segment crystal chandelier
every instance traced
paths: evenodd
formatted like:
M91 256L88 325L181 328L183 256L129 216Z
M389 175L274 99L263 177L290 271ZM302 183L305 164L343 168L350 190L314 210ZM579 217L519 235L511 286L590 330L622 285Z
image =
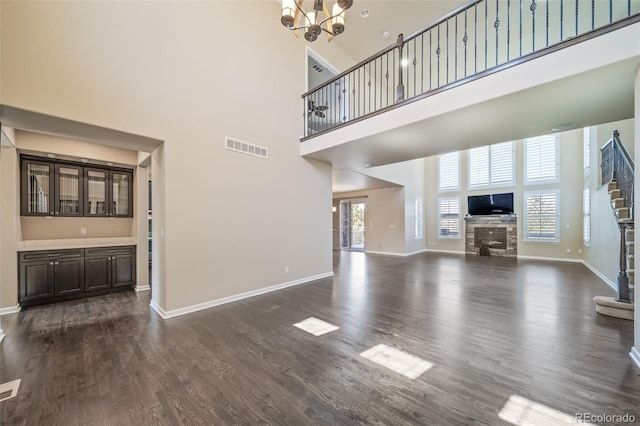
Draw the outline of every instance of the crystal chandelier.
M333 7L331 15L323 0L313 0L313 11L305 12L302 8L302 4L304 0L282 0L282 6L281 23L288 29L293 31L297 35L297 30L304 30L304 36L307 41L311 42L315 41L322 31L327 32L329 40L345 31L345 10L352 6L353 0L337 0Z

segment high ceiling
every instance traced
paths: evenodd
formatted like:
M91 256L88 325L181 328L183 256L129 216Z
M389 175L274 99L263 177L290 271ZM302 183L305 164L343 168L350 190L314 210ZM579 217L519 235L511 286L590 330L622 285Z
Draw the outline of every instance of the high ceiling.
M345 32L334 39L332 43L338 44L346 53L359 62L395 43L398 34L402 33L407 36L437 20L452 11L469 2L468 0L414 0L410 1L394 0L354 0L352 7L346 11ZM368 17L362 17L363 11L368 11ZM385 32L389 33L389 38L382 37ZM329 1L326 6L332 6L333 2ZM306 2L305 7L310 7L310 3ZM316 43L325 41L320 39Z

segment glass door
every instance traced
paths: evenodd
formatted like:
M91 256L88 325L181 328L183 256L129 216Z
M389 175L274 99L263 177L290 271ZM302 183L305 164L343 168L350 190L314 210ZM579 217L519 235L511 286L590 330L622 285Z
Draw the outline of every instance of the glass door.
M103 170L85 168L85 192L86 196L85 203L85 215L90 216L107 216L109 212L107 208L107 171Z
M111 211L111 216L123 216L125 217L130 216L130 207L129 203L130 197L130 192L132 188L131 183L131 174L127 173L113 172L111 173L112 187L112 201L113 207Z
M23 163L22 182L22 215L33 215L54 216L54 211L53 199L54 195L54 167L49 163L37 161L27 161Z
M340 245L342 249L360 251L364 251L365 247L365 199L355 199L353 200L344 200L340 202Z
M82 171L81 167L62 165L56 165L56 178L55 187L57 196L55 214L62 216L82 216Z

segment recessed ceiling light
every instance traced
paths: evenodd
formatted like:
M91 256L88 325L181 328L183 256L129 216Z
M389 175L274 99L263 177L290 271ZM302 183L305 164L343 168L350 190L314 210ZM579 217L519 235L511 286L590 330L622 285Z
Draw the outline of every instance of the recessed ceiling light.
M389 39L390 37L390 32L386 31L382 33L382 37L385 39Z
M408 64L408 60L407 58L403 58L401 61L401 65L402 67L406 67Z
M46 155L50 158L56 158L56 155L51 153L50 153Z
M113 166L113 164L114 163L110 162L105 163L109 166Z
M560 132L570 130L575 128L577 124L573 123L566 123L568 124L563 124L556 126L552 128L552 131L556 132Z
M361 17L366 18L369 16L369 10L367 9L363 9L362 11L361 9L360 15L361 13Z

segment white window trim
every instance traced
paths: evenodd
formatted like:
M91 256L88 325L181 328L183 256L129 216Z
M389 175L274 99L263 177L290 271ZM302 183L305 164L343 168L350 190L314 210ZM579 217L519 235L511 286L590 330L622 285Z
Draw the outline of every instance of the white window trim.
M424 212L424 204L422 198L416 198L414 204L414 240L422 240L424 237L424 218L423 220L424 215L423 210Z
M585 185L583 191L583 244L586 246L590 246L591 240L590 241L591 233L591 190L588 181L585 181ZM588 220L588 238L586 238L587 234L586 235L584 231L586 226L585 221ZM585 199L584 194L586 191L589 195L588 203L585 203ZM588 209L585 209L585 205L587 205Z
M438 193L457 192L461 191L461 158L460 151L456 151L458 152L453 152L445 154L438 156L437 169L437 183ZM455 153L457 157L457 169L458 167L457 183L456 187L441 188L440 181L440 160L443 155L450 155Z
M590 176L591 166L590 168L591 160L590 156L591 154L591 128L586 126L583 130L583 162L584 176L586 177Z
M514 141L501 142L504 143L511 142L511 156L512 174L511 172L512 179L510 182L506 182L482 184L472 185L470 181L471 177L471 154L470 156L471 148L467 152L467 189L471 191L476 190L499 188L510 188L516 186L516 176L515 145ZM489 181L491 174L491 154L490 145L488 145L489 149L489 157L488 161ZM497 145L496 143L491 145Z
M523 210L522 233L523 242L531 243L552 244L559 244L561 240L560 231L561 228L560 223L560 193L559 189L548 189L546 190L528 191L523 193ZM532 195L549 194L551 193L556 195L556 233L555 231L556 238L552 239L531 237L527 237L526 234L527 211L526 206L527 196Z
M531 180L528 178L527 157L527 144L529 140L534 138L528 138L524 140L523 149L523 180L524 180L523 184L529 186L533 185L556 184L560 182L560 169L559 164L560 160L559 143L559 134L553 134L555 141L555 177L549 178ZM546 134L541 136L547 136Z
M455 196L453 197L438 197L437 202L437 238L440 239L453 240L457 240L462 239L462 235L463 231L462 228L462 202L460 196ZM459 204L458 221L459 236L442 236L440 231L441 231L440 225L441 213L440 206L441 208L441 201L449 201L452 200L457 200Z

